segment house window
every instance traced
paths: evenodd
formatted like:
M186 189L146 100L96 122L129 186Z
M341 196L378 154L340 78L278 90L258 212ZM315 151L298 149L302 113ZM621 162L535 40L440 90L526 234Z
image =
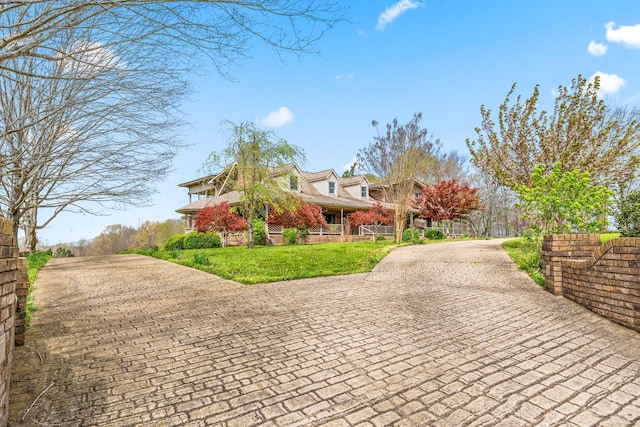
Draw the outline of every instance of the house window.
M367 187L365 186L361 186L361 198L367 198L368 194L367 193Z
M330 224L336 224L336 214L323 214L327 223Z
M329 194L335 194L335 182L329 182Z
M298 190L298 177L294 175L293 175L291 176L290 177L290 189L293 190Z

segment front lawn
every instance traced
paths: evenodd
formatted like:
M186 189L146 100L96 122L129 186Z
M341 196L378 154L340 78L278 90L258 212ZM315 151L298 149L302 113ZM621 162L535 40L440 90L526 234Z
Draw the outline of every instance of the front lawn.
M396 246L394 242L387 240L379 242L365 242L331 243L307 245L259 246L249 250L245 247L234 247L156 252L151 255L155 257L205 271L221 277L245 284L249 284L346 274L368 272Z

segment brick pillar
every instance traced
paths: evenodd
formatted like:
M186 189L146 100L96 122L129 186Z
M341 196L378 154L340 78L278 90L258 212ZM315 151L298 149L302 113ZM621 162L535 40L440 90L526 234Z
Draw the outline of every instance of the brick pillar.
M16 306L15 301L15 284L18 274L18 252L17 243L13 236L13 222L0 218L0 426L4 427L8 424L9 387L11 375L13 351L14 347L14 323Z
M548 235L544 237L542 251L542 257L544 266L545 286L546 289L556 295L562 296L562 278L561 261L564 259L572 259L576 260L587 259L591 257L594 250L601 246L600 235L589 233L582 233L578 234L562 234Z
M17 265L17 279L15 284L16 304L15 329L15 346L19 347L24 345L26 329L26 306L29 287L29 282L27 270L27 262L26 258L18 258Z

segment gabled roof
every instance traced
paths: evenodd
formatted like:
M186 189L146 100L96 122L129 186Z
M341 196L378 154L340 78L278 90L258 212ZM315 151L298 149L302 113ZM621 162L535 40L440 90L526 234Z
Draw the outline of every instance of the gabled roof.
M337 178L338 176L334 169L328 169L323 171L315 172L303 172L303 173L308 182L313 182L321 180L326 179L332 174L334 174Z
M356 176L349 177L343 178L344 177L339 177L338 181L341 186L350 186L357 185L361 184L363 180L369 183L369 182L368 178L364 175L358 175Z
M380 188L385 187L388 185L386 183L382 182L375 182L370 184L370 188ZM422 188L424 188L426 185L416 179L413 179L413 183L416 185L417 185ZM391 185L396 185L397 183L398 182L394 183ZM412 179L407 179L410 180Z

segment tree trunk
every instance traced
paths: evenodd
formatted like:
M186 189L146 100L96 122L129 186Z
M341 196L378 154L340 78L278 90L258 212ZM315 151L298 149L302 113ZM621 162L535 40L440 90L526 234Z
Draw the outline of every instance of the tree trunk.
M248 233L247 246L250 250L254 247L254 243L252 218L248 218L247 220L248 224Z
M400 215L396 213L395 218L395 237L396 243L401 243L403 238L403 234L406 223L406 216L404 215Z

